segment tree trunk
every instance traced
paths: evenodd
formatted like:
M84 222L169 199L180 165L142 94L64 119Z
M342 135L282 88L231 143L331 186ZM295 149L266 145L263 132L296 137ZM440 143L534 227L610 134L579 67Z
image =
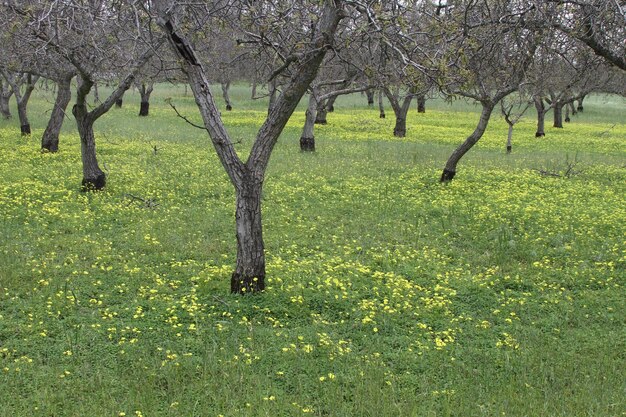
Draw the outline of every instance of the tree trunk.
M252 82L251 99L256 99L257 89L257 82L255 78Z
M395 124L393 133L395 137L405 137L406 135L406 117L396 115L396 122Z
M537 129L535 137L541 137L545 136L545 115L546 113L545 106L541 97L534 97L533 99L537 113Z
M94 104L97 104L101 102L100 100L98 86L96 82L93 86L94 96Z
M571 121L570 116L570 108L569 103L567 104L565 104L565 117L564 121L567 123L569 123Z
M231 293L237 293L242 294L259 292L265 290L265 268L264 245L262 234L261 199L262 183L256 183L248 184L247 180L244 185L238 188L236 194L236 221L237 255L236 266L231 278Z
M330 99L326 100L321 100L318 102L316 101L317 105L316 106L316 115L314 121L315 125L316 124L326 125L327 123L328 104L330 100Z
M572 116L576 115L577 114L577 110L575 105L574 102L575 101L572 101L568 103L568 104L570 108Z
M563 128L563 119L562 110L563 106L562 102L558 101L554 101L553 112L554 119L553 127L556 128Z
M401 106L399 100L399 91L392 93L388 88L384 87L383 89L393 109L396 120L393 133L395 137L406 137L406 121L412 99L416 95L410 90L405 97Z
M478 141L484 133L488 125L492 111L496 103L490 102L484 102L482 105L481 115L477 126L474 131L452 154L449 158L443 171L440 182L451 182L456 173L456 168L459 161Z
M222 92L224 100L226 104L226 109L227 111L231 111L233 109L231 101L229 95L230 82L222 82L221 85Z
M584 95L578 99L577 111L582 112L584 111L583 101L586 96Z
M300 140L300 147L302 152L314 152L315 150L314 127L317 119L316 115L318 111L319 106L315 98L315 94L310 94L309 99L308 105L307 109L305 113L305 122L302 134Z
M512 138L514 125L511 123L509 123L508 132L507 142L506 149L507 154L510 154L512 151Z
M268 84L269 93L268 114L270 114L273 108L277 98L278 89L276 83L275 79L272 79Z
M138 89L140 94L140 107L139 116L149 116L149 107L150 103L149 102L150 96L153 90L153 82L149 82L148 84L144 83L140 84Z
M366 91L368 107L373 107L374 105L374 91L370 89Z
M67 107L71 99L71 80L73 76L60 79L57 83L57 94L54 106L47 126L42 137L42 150L46 150L50 152L58 152L59 136L64 120Z
M28 117L27 112L27 108L28 102L35 87L35 84L39 78L39 76L33 76L29 73L26 77L26 85L25 90L23 95L21 95L14 90L14 94L16 98L18 111L18 116L20 121L21 131L22 136L31 135L31 128ZM19 92L19 85L17 88Z
M104 173L99 167L97 160L95 138L93 128L94 120L88 116L85 108L77 103L73 109L73 115L75 116L78 130L81 141L81 154L83 169L82 191L95 191L103 189L106 184L106 177Z
M328 99L325 107L327 110L327 112L334 112L334 103L336 100L338 96L333 96L329 98Z
M386 117L384 107L383 93L382 90L379 90L378 95L378 99L379 111L380 115L379 117L383 119Z
M11 119L12 116L10 110L9 102L10 98L13 94L13 91L9 84L2 81L0 78L0 113L4 119Z
M420 93L417 97L417 109L418 113L425 113L426 110L425 107L426 100L425 95L421 94Z

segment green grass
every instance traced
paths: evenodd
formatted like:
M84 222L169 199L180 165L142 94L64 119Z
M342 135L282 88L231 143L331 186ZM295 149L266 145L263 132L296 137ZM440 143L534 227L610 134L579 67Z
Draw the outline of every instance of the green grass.
M82 194L79 146L73 120L67 120L58 154L41 154L38 147L52 97L36 93L31 108L33 137L21 138L16 120L0 121L0 403L0 416L293 416L623 416L626 412L626 313L624 308L626 252L626 135L624 99L596 95L564 130L548 128L546 138L535 139L532 112L516 127L513 155L505 155L506 124L495 116L485 137L460 163L456 180L446 187L436 180L450 152L470 133L478 116L471 104L429 101L426 115L410 114L407 139L392 138L393 119L381 120L360 95L340 98L327 126L316 127L318 153L301 154L298 145L304 108L296 112L274 152L265 184L263 209L269 288L264 294L245 298L228 294L230 273L234 264L234 194L204 132L180 121L163 101L170 96L179 110L199 122L192 98L173 87L157 86L149 118L138 118L138 94L128 92L123 109L112 109L96 126L99 160L110 176L105 192ZM233 88L234 112L222 114L239 150L246 153L264 116L264 102L250 102L246 86ZM577 159L580 173L569 178L542 177L536 169L563 172L567 160Z

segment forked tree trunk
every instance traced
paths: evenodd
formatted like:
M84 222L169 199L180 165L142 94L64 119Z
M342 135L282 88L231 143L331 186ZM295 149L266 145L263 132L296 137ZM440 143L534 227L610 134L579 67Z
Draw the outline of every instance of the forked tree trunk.
M59 136L65 117L67 107L71 99L71 80L73 76L60 79L57 83L57 93L55 103L47 126L42 137L42 149L51 152L58 152Z
M379 90L378 95L379 116L379 117L383 119L386 117L384 107L384 103L383 94L382 90Z
M417 109L418 113L425 113L426 109L425 107L426 103L426 99L425 95L421 94L420 93L417 97Z
M398 97L399 93L392 93L388 88L384 87L383 89L393 109L396 120L393 133L395 137L406 137L406 121L412 99L415 95L415 92L409 91L403 100L401 105Z
M446 164L439 182L448 182L452 181L456 173L456 168L459 161L478 141L484 133L488 125L492 111L496 103L490 102L482 102L482 108L481 115L477 126L473 132L452 154L449 158Z
M368 107L373 107L374 105L374 91L370 89L371 90L367 90L366 92Z
M106 184L106 176L99 166L96 155L96 146L93 126L96 118L92 117L87 109L86 98L93 84L91 80L79 80L79 86L75 105L73 106L72 113L75 118L81 142L81 155L83 170L83 178L81 183L83 191L94 191L103 189Z
M261 200L262 183L247 181L236 190L236 221L237 255L236 267L231 277L231 293L237 293L241 294L259 292L265 290L265 268L264 243L262 233Z
M306 152L314 152L315 148L314 127L315 125L319 106L315 98L315 94L310 94L307 109L305 113L305 122L302 134L300 140L300 147L301 151Z
M140 95L140 107L139 116L149 116L149 109L150 103L149 103L151 92L152 94L154 82L149 82L148 84L144 83L141 83L138 88Z
M222 82L221 85L222 92L224 100L226 104L226 109L227 111L231 111L233 109L231 101L229 95L230 82Z
M553 110L553 122L554 120L553 127L556 128L563 128L563 113L562 115L563 106L562 102L557 100L558 101L554 101Z
M537 114L537 129L534 137L541 137L545 136L545 115L547 111L541 97L537 96L533 98Z
M17 103L18 115L20 121L21 133L24 136L31 134L31 128L27 113L27 108L28 102L35 87L35 84L39 78L39 76L33 76L29 73L26 77L26 86L23 94L18 94L14 89L14 94L16 98ZM19 86L17 86L17 90L19 91Z

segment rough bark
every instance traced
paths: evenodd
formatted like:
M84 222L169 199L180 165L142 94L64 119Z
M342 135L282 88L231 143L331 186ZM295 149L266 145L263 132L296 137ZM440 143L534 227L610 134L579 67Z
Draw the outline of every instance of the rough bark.
M426 111L426 99L425 95L421 94L420 93L417 97L417 109L418 113L425 113Z
M305 122L302 134L300 140L300 147L301 151L306 152L314 152L315 150L314 127L317 122L317 115L319 112L319 104L315 98L315 94L310 94L307 109L305 113Z
M226 110L228 111L232 111L233 107L232 108L232 103L230 99L229 94L230 82L222 82L221 85L222 92L224 100L226 104Z
M397 93L395 94L390 91L387 87L383 87L383 90L393 109L396 120L393 133L395 137L406 137L406 121L411 102L415 94L413 91L409 91L404 98L401 105Z
M242 294L259 292L265 290L265 268L264 245L262 233L261 200L261 185L255 186L254 181L250 181L251 186L244 186L237 190L236 197L236 221L237 255L236 266L231 278L231 293L237 293Z
M545 106L541 97L535 96L533 99L535 106L537 114L537 129L534 137L541 137L545 136L545 115L547 111Z
M583 100L584 102L585 95L582 95L578 100L577 111L582 112L584 111Z
M563 112L562 114L563 107L563 103L560 101L555 101L553 105L553 127L556 128L563 128Z
M317 124L326 125L327 123L327 114L329 110L328 107L328 103L330 99L326 100L319 100L316 105L316 114L314 119L314 123ZM309 105L310 107L310 102Z
M138 90L140 94L140 107L139 116L149 116L149 104L150 96L153 90L154 83L150 81L146 85L145 81L138 85Z
M207 74L191 45L181 34L177 33L168 17L163 14L159 23L166 34L171 45L180 59L182 68L188 79L205 126L208 132L217 154L235 189L237 197L236 222L237 236L237 264L231 279L231 292L236 293L247 293L261 291L265 286L265 269L264 248L261 230L261 192L265 174L272 151L280 135L299 102L314 79L334 36L339 22L343 16L339 2L325 2L312 41L313 48L306 50L293 71L293 75L281 94L270 106L267 119L261 127L253 144L248 159L245 163L240 159L226 130L210 90Z
M370 89L371 90L367 90L366 92L368 107L373 107L374 105L374 91Z
M0 113L4 119L11 119L12 116L10 110L9 102L10 98L13 94L13 90L7 82L4 82L0 77Z
M57 93L55 103L47 126L42 137L41 145L43 150L51 152L58 152L59 136L65 117L67 107L71 99L71 81L73 75L60 79L57 83Z
M451 182L455 175L458 162L478 141L484 133L488 125L491 114L496 103L492 101L486 101L482 103L482 109L480 118L476 128L472 133L450 156L446 164L439 182Z
M123 97L120 97L120 98L116 100L115 105L116 108L122 108L123 104Z
M378 95L379 115L379 117L383 119L386 117L384 107L383 93L382 90L379 90Z
M328 110L326 111L331 113L334 112L334 102L336 101L337 97L338 96L332 96L327 100L325 108Z

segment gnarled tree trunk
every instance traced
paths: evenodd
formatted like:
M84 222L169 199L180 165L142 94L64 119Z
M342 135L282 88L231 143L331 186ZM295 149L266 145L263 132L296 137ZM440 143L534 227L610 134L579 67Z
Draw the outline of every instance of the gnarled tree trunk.
M262 184L254 181L245 181L240 187L236 187L236 221L237 255L236 266L231 278L231 292L243 294L263 291L265 287L265 268L264 245L262 234L261 201Z
M559 100L553 102L553 127L556 128L563 128L563 116L562 112L563 108L563 103Z
M382 87L389 101L395 114L396 120L393 133L396 137L406 137L406 121L411 102L415 94L413 91L408 91L401 105L399 100L398 93L399 92L393 93L386 87Z
M537 129L534 137L541 137L545 136L545 115L547 111L544 103L542 97L536 96L532 98L535 105L537 116Z
M424 94L419 94L417 97L417 109L418 113L425 113L426 109L425 106L426 102L426 98Z
M62 127L66 113L67 107L71 99L71 82L73 75L60 79L57 83L57 93L55 103L47 126L42 137L42 143L41 141L42 150L46 150L50 152L58 152L59 137L60 131Z
M379 90L378 95L379 115L379 117L383 119L386 117L384 107L384 103L383 94L382 90Z
M583 102L586 96L584 95L582 95L578 100L577 111L581 112L585 111L584 110Z
M373 107L374 105L374 94L375 94L374 90L370 89L366 91L366 92L368 107Z
M326 125L327 123L328 103L329 103L330 99L326 100L322 100L316 101L316 115L314 121L315 125L316 124Z
M327 101L325 106L327 110L327 112L331 112L330 113L334 112L334 102L336 101L337 97L338 96L331 96Z
M488 125L491 114L496 103L489 101L482 102L482 109L480 118L476 128L473 132L452 154L449 158L446 164L440 179L441 182L451 182L456 173L456 168L459 161L478 141L484 133Z

